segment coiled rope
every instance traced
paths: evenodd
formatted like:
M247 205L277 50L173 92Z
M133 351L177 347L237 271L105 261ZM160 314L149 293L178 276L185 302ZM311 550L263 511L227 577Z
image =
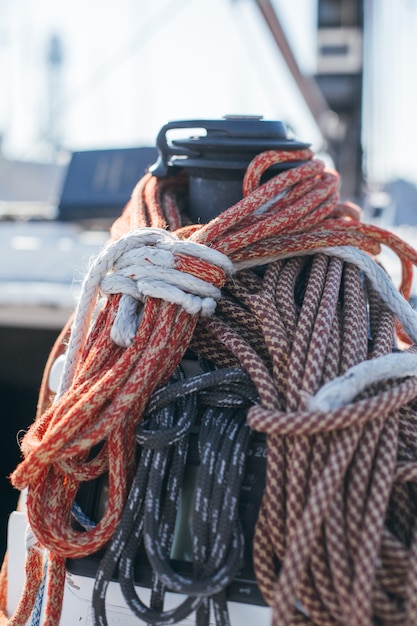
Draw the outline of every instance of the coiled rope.
M136 615L148 624L170 624L180 621L196 609L198 625L208 624L209 600L213 603L219 624L228 624L226 599L224 589L233 579L242 565L244 540L237 512L240 488L251 432L246 422L247 407L258 398L247 375L239 368L211 372L169 385L153 395L147 410L144 423L138 428L137 439L142 451L128 501L117 529L100 564L97 574L93 600L95 623L103 626L107 624L105 609L105 597L108 586L119 564L118 579L127 604ZM194 572L189 576L174 571L170 562L179 499L191 429L195 424L199 424L199 447L201 455L196 487L196 502L192 525L192 560ZM134 587L134 570L135 558L143 540L154 574L151 606L147 607L139 598ZM174 609L163 610L164 588L187 595L186 599Z
M211 298L204 318L198 312L206 307L193 298L161 300L162 291L150 293L141 281L142 271L122 271L123 288L113 294L112 280L119 271L111 246L103 254L105 269L94 267L86 279L71 333L61 388L52 407L41 399L39 415L21 443L24 458L11 477L17 489L28 488L28 517L39 544L49 550L47 598L44 625L58 624L62 600L65 558L89 555L105 545L115 533L135 471L135 433L153 391L166 384L188 347L219 367L243 367L257 388L259 403L248 410L248 425L267 434L268 449L266 487L254 539L254 562L260 590L273 609L273 626L292 624L398 624L417 624L417 583L414 534L416 458L416 376L392 369L392 379L365 383L359 396L323 413L315 396L324 384L340 376L349 376L350 368L369 359L389 358L395 342L395 323L402 325L401 338L411 344L417 340L417 317L372 258L384 243L398 254L402 267L401 293L408 298L417 253L401 239L374 226L359 223L358 208L338 201L338 174L328 171L308 150L289 152L266 151L252 161L245 176L242 200L205 225L189 225L179 208L187 194L186 178L174 177L159 181L148 174L139 182L125 211L112 230L113 239L126 241L161 228L157 241L185 241L219 255L196 258L189 250L173 250L173 269L212 285L223 294L212 314L219 291L192 291L197 298ZM72 508L80 484L105 474L109 475L109 498L105 513L94 528L83 532L73 525ZM33 595L27 585L21 604L9 624L24 624L30 612ZM259 185L262 173L276 162L305 161ZM103 305L98 304L101 286L109 294ZM31 551L27 557L41 580L40 565L32 564ZM153 268L154 259L144 254L144 264ZM251 267L264 267L263 276L251 272ZM415 351L412 344L402 355ZM122 259L120 267L132 266ZM182 290L189 295L189 282Z

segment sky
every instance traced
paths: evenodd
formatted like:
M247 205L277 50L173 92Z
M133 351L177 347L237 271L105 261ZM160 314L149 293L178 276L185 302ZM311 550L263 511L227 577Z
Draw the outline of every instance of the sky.
M417 117L416 113L417 91L416 71L417 57L417 0L365 0L366 20L369 26L366 34L369 45L365 62L363 112L365 159L370 180L390 180L401 178L417 183L417 164L415 147L417 143Z
M316 151L321 148L321 136L264 24L253 0L58 0L0 0L0 133L3 138L3 152L15 158L44 159L51 157L48 139L52 111L54 133L67 150L147 145L154 145L158 131L167 121L180 119L219 118L226 114L254 114L287 122L300 140L310 142ZM414 110L417 99L417 83L413 79L417 48L417 0L364 0L368 26L366 37L370 43L367 51L364 88L364 147L367 172L371 180L387 180L398 177L417 182L417 166L414 155L417 138L417 117ZM274 0L274 4L301 67L306 73L314 73L317 17L317 0ZM59 38L62 50L62 68L52 76L47 61L50 40L54 36Z
M47 130L51 82L47 61L48 47L51 37L58 36L62 46L62 63L60 75L56 76L55 112L58 116L62 144L70 149L154 144L158 129L169 120L221 117L226 114L259 114L268 119L282 119L302 133L304 141L319 142L319 136L314 122L288 76L288 72L266 29L253 0L120 0L0 0L0 70L4 85L3 96L0 100L0 129L3 133L3 147L5 152L33 157L41 153ZM310 0L294 0L290 3L280 1L283 6L282 17L289 27L289 36L299 41L300 61L307 65L313 57L314 43L312 24L316 21L315 2ZM296 9L303 20L290 19Z

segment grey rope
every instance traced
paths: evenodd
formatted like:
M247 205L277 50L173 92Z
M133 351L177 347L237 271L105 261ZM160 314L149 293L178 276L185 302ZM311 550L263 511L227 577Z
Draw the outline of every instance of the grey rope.
M229 626L225 590L242 566L244 550L244 538L238 514L239 495L251 433L246 423L247 410L258 398L248 375L240 368L209 371L192 378L185 378L179 367L175 379L151 397L143 423L137 429L139 457L136 473L121 519L97 571L93 595L93 612L95 625L106 626L105 598L109 583L116 575L127 604L136 616L148 624L159 625L176 623L195 611L197 626L208 626L211 603L217 626ZM198 437L200 463L198 467L192 516L192 572L187 575L176 570L171 559L178 508L191 435ZM139 549L145 549L153 574L150 607L138 597L135 587L135 562ZM163 610L165 591L179 592L187 597L174 608Z

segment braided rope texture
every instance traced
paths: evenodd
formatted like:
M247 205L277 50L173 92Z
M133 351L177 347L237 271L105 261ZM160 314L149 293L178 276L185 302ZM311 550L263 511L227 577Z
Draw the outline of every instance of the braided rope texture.
M181 211L187 199L187 179L181 175L159 181L148 174L138 183L124 212L111 229L113 242L145 228L169 230L175 238L215 250L232 263L236 271L233 277L215 262L187 257L187 251L173 253L175 268L212 284L223 292L215 313L206 317L185 311L181 304L133 291L108 292L103 304L99 286L84 291L93 294L78 308L73 325L64 332L51 354L51 364L69 341L64 384L54 399L48 398L47 385L43 383L37 418L21 442L24 458L10 478L17 489L27 489L28 519L39 544L49 551L49 578L44 625L58 625L62 601L66 557L77 558L94 553L109 541L117 527L135 471L135 432L153 392L165 384L189 347L219 367L243 367L254 383L261 401L248 410L247 421L252 429L266 433L268 451L266 485L254 538L254 563L259 587L273 610L273 626L300 624L366 626L370 624L417 624L417 540L415 533L417 464L416 375L397 376L370 384L350 402L324 412L308 402L325 384L347 374L357 363L390 355L399 336L403 353L416 352L417 320L404 298L391 298L390 282L373 259L383 243L397 252L402 268L401 294L408 298L417 252L399 238L375 226L361 223L359 208L339 201L337 172L330 171L308 150L288 152L266 151L252 161L245 176L242 200L205 225L189 224ZM95 527L82 531L75 525L71 510L80 484L105 474L109 475L109 498L105 514ZM41 580L41 560L35 550L29 550L27 568L39 573L29 577L16 614L4 623L23 626ZM122 346L113 341L110 334L125 296L135 299L136 333ZM303 161L260 185L261 175L276 162ZM354 251L359 264L344 259L348 250ZM106 278L116 271L107 265Z

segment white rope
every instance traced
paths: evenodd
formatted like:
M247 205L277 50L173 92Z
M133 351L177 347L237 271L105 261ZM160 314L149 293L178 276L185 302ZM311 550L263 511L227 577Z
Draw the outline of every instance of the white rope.
M345 374L326 383L314 396L310 396L307 400L307 408L312 411L327 411L339 408L348 404L371 384L391 380L417 376L417 354L404 352L390 354L359 363L348 370Z
M142 314L142 310L138 310L138 302L136 298L129 295L124 294L120 300L117 313L110 332L110 337L115 344L127 348L132 344L141 320Z
M415 344L417 341L417 313L398 291L391 279L383 269L366 253L359 249L349 246L335 246L297 252L297 256L321 253L340 258L345 261L356 265L367 277L370 281L373 287L384 301L387 306L399 319L405 331ZM259 259L254 258L250 260L235 264L235 271L248 268L259 264ZM295 256L295 252L290 254L282 254L272 255L262 259L262 263L270 263L279 259Z
M137 301L143 301L144 297L150 296L183 306L186 311L192 314L210 315L215 311L216 302L221 296L221 291L208 282L175 269L175 254L183 254L204 260L224 270L227 275L232 274L234 270L232 262L220 252L202 244L178 239L174 234L159 228L141 228L127 234L104 249L93 262L83 282L78 305L73 324L63 372L57 398L69 388L85 341L92 316L100 292L105 293L123 293L120 313L116 318L116 327L112 333L113 340L124 347L130 345L141 317L133 312L137 310Z
M147 295L180 305L191 314L211 315L214 311L221 292L216 287L194 276L175 270L175 253L181 253L205 260L221 268L229 275L236 271L258 265L259 259L253 259L233 265L228 257L207 246L185 240L180 240L172 233L158 228L141 228L126 235L103 250L93 263L83 283L74 322L58 396L68 389L86 337L91 318L100 290L105 294L122 293L121 305L112 332L112 339L119 345L126 347L130 345L136 333L141 313L137 306ZM399 319L406 333L417 343L417 314L398 291L390 278L378 264L366 253L351 246L337 246L299 252L308 255L322 252L356 265L368 278L388 307ZM290 254L277 254L262 259L262 263L269 263L281 258L287 258Z
M393 312L399 319L405 331L415 344L417 341L417 313L400 293L387 273L366 253L356 248L348 246L342 246L337 248L326 248L322 250L327 254L337 256L347 262L355 264L367 277L370 281L373 287L381 297L391 312Z
M136 284L139 300L141 295L140 286L137 285L138 282L144 283L149 282L151 285L154 281L166 283L167 286L172 285L185 292L193 293L202 297L210 297L215 299L219 299L221 294L220 290L211 284L197 277L173 268L169 268L152 265L139 266L135 264L124 268L116 273L116 268L114 274L104 277L101 283L101 292L106 293L107 285L110 281L112 293L123 293L125 281L118 282L120 278L126 277Z

